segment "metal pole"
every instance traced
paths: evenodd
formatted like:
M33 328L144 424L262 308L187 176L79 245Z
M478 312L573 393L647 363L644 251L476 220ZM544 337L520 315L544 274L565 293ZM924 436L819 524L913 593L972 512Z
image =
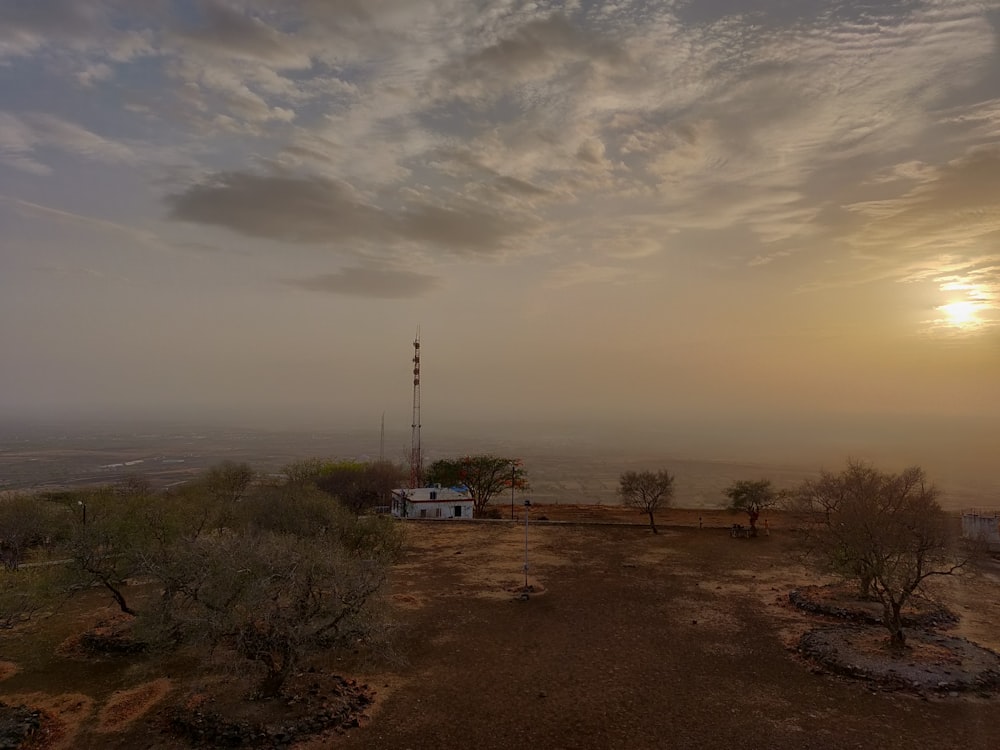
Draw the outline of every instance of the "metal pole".
M528 557L528 525L530 502L527 498L524 502L525 514L525 554L524 567L525 581L524 588L526 594L528 590L528 572L529 568Z
M512 476L511 487L511 520L515 520L515 512L514 508L515 500L515 483L516 465L512 460L511 465Z

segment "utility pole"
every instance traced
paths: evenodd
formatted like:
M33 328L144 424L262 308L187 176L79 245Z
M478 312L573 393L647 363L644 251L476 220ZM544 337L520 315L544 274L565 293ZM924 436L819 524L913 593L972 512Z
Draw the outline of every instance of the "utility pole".
M515 487L516 467L516 463L513 459L511 462L511 520L515 520Z
M528 554L528 529L529 511L531 504L529 499L525 499L524 503L525 515L525 545L524 568L525 583L524 586L524 595L528 596L528 573L529 569Z

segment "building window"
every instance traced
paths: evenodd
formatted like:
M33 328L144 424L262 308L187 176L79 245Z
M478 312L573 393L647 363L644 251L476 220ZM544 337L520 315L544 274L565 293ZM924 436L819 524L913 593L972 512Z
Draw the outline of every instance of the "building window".
M427 509L420 509L420 517L422 518L426 518L427 516Z
M439 517L438 518L442 517L442 509L440 508L436 508L435 511L435 517Z
M461 505L458 505L454 506L454 517L462 517L462 507Z
M437 498L437 492L432 490L429 494L429 499L432 500L436 500Z

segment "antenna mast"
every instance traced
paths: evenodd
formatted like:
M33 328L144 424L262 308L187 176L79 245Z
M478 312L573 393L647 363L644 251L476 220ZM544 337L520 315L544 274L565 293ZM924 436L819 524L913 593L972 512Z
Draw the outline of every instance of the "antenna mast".
M422 458L420 436L421 421L420 416L420 353L419 326L413 344L414 349L413 364L413 412L411 428L410 482L411 488L416 488L420 486L422 471Z

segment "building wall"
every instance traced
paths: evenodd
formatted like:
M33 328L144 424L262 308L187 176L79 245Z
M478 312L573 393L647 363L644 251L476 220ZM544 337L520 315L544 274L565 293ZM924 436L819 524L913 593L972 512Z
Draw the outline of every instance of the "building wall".
M986 541L991 552L1000 552L1000 513L989 514L965 513L962 518L962 529L964 537L970 539L981 539Z
M467 492L446 488L416 488L405 490L393 490L391 512L393 516L401 518L425 518L430 519L473 518L473 503Z
M433 501L408 503L408 512L407 517L412 518L472 518L473 512L473 506L471 500L461 501L443 501L437 502Z

